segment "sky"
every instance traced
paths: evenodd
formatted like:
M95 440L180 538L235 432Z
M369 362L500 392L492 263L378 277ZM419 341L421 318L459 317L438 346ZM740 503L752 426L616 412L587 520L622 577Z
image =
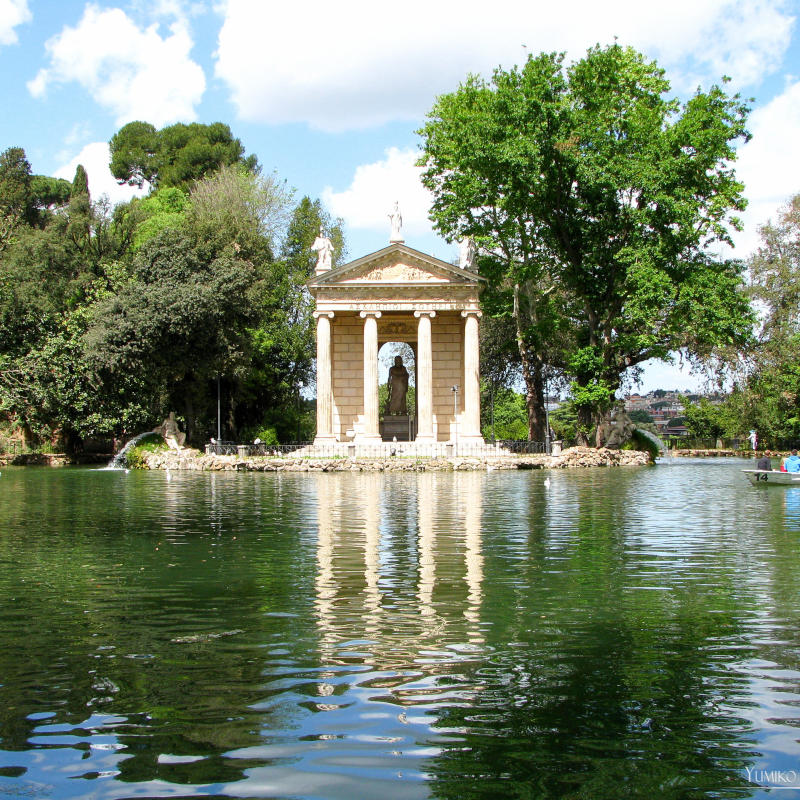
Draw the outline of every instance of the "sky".
M623 0L592 1L495 0L492 4L470 0L406 0L405 4L357 1L288 3L259 0L147 0L80 2L73 0L0 0L0 149L23 146L34 172L72 179L78 162L87 168L92 195L118 201L131 197L131 189L118 186L108 171L108 141L123 124L144 119L159 127L177 122L225 122L263 166L287 181L299 197L320 198L329 211L345 221L349 258L357 258L388 244L390 209L399 201L407 244L450 262L458 248L435 235L428 219L430 199L419 181L419 129L438 95L452 91L471 73L489 77L496 67L509 68L542 51L564 51L568 61L580 59L590 46L614 42L634 47L664 67L674 95L684 99L730 76L729 89L752 99L749 127L753 139L739 147L736 168L749 202L734 254L745 259L758 244L758 230L800 187L800 0L671 0L670 4ZM700 381L675 367L648 363L640 390L702 388Z

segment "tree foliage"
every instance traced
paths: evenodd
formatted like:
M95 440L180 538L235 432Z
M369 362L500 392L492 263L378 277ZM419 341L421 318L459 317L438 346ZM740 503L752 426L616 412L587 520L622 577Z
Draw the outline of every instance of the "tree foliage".
M242 148L226 126L172 126L159 132L142 122L121 129L115 158L127 160L127 180L153 183L149 196L113 207L90 199L85 169L78 167L73 183L34 175L22 148L12 148L0 156L0 417L23 429L31 442L59 437L69 447L78 448L83 437L96 434L129 435L152 427L171 410L177 410L191 440L199 441L216 429L217 381L221 384L227 436L234 437L271 426L284 440L307 433L309 410L298 389L309 381L314 349L308 293L310 229L325 224L344 255L341 226L307 197L295 210L286 184L274 176L262 176L254 158L242 160Z
M158 130L149 122L135 121L124 126L110 140L111 172L119 182L141 187L146 183L160 188L175 187L188 191L195 181L214 172L223 166L242 163L253 172L257 165L253 158L243 159L244 149L239 139L234 137L228 125L220 122L209 124L193 123L189 124L177 123Z
M572 376L580 439L587 440L591 428L608 409L625 372L651 358L669 359L671 351L684 350L694 357L708 356L721 345L741 345L749 335L751 320L747 299L742 292L742 264L711 258L708 247L729 240L729 229L740 225L734 213L744 207L742 188L731 169L737 140L747 140L745 104L716 85L681 104L667 97L669 86L662 70L633 50L616 45L592 48L583 59L567 67L559 54L532 55L521 69L497 70L490 82L471 76L456 92L439 97L422 131L424 183L434 194L433 217L436 228L450 239L471 235L482 248L478 263L508 315L515 317L529 399L541 407L537 373L549 365Z

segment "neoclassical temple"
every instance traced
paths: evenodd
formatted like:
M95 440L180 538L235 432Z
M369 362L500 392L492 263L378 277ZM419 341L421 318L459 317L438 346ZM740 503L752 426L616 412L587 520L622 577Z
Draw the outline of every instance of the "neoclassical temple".
M461 265L455 266L407 246L400 232L399 212L395 206L390 243L386 248L331 269L331 244L321 231L312 248L319 253L315 277L307 285L316 302L317 338L317 431L314 445L391 441L483 443L480 428L479 354L479 289L482 279L471 269L473 247L468 243L462 246ZM390 371L391 410L379 408L379 349L388 342L408 343L414 355L416 407L412 415L397 413L405 408L403 381L404 364Z

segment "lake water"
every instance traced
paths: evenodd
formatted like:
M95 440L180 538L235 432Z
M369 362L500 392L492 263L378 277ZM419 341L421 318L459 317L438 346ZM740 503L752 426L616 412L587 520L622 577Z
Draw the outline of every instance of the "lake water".
M149 473L82 469L4 468L0 477L0 797L87 798L557 798L766 798L800 793L800 489L750 486L740 471L748 461L677 460L643 468L478 473L362 474Z

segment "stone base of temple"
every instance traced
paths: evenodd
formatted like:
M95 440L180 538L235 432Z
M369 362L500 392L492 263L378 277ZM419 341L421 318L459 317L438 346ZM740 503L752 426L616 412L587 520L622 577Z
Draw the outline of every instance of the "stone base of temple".
M407 415L386 415L380 425L382 441L390 442L395 440L399 442L406 442L413 441L415 437L415 422L414 418Z
M358 437L351 442L329 442L315 443L293 452L293 455L306 458L328 458L379 459L395 457L400 458L442 458L469 457L486 458L508 454L499 444L487 444L480 438L468 441L460 439L456 442L452 441L382 441L378 439L366 440Z
M458 439L458 443L467 446L467 445L472 446L478 445L482 446L485 445L485 440L480 434L470 435L459 435Z

